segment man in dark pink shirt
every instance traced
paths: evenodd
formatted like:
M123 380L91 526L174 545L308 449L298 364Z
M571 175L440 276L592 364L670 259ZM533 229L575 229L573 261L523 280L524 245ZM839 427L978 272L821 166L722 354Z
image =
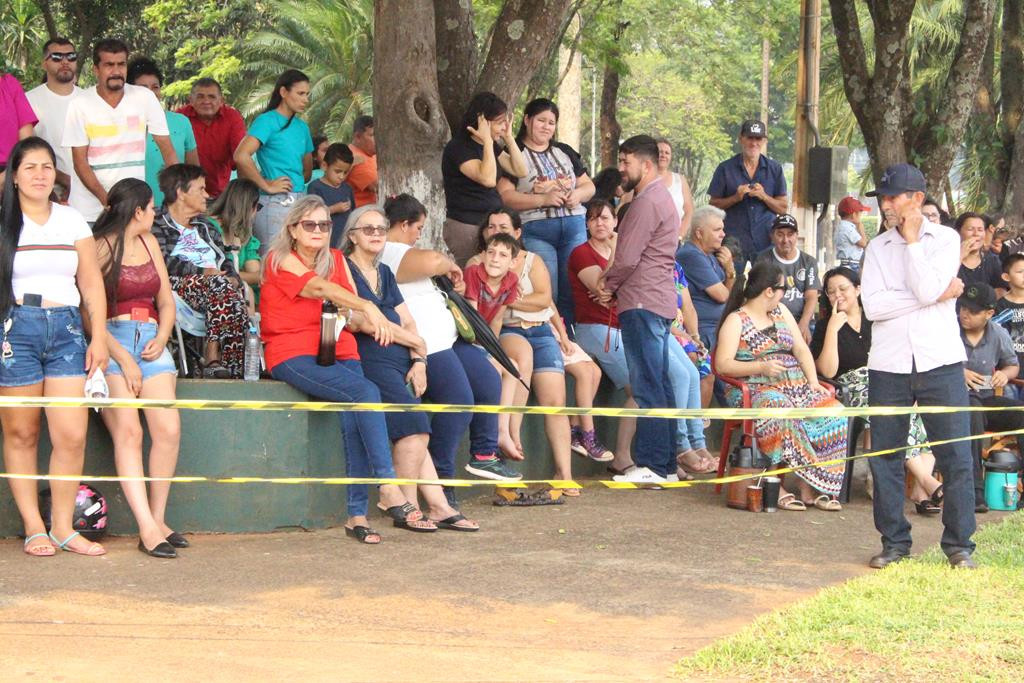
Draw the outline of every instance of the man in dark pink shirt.
M659 175L657 143L651 136L641 135L626 140L619 148L618 164L624 191L634 191L634 198L621 222L613 261L601 284L607 299L616 298L624 351L629 368L632 391L638 405L643 408L675 408L667 369L671 326L677 311L674 269L680 219L673 200ZM615 480L656 484L676 472L674 447L675 421L657 418L638 418L633 450L635 466L622 475L615 476Z

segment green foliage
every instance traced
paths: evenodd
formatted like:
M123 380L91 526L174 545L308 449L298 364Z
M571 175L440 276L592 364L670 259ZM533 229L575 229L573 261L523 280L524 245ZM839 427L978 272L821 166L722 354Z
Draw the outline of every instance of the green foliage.
M275 19L271 27L254 35L243 48L241 73L249 87L242 92L237 104L245 117L253 117L265 108L278 75L289 68L299 69L310 77L311 99L305 117L314 133L323 133L333 140L348 139L354 119L363 113L372 113L372 0L276 0L267 4Z
M0 42L5 70L12 71L19 77L35 82L42 78L42 70L40 64L40 47L46 39L46 32L41 13L37 5L31 0L7 0L0 5Z

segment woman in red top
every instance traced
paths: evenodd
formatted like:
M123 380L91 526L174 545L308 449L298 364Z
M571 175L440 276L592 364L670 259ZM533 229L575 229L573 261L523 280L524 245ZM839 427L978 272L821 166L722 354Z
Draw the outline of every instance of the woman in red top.
M98 217L93 230L108 300L107 341L111 356L108 372L108 385L111 398L175 399L177 370L166 346L174 327L175 304L161 250L151 231L154 219L153 193L143 180L129 178L117 182L110 190L107 209ZM124 481L120 483L139 528L139 550L159 559L177 557L176 548L188 547L188 541L165 523L165 513L169 495L170 481L149 482L149 494L143 481ZM142 432L138 408L106 408L101 415L113 439L116 470L119 476L140 477L145 475L142 453ZM145 409L145 416L151 439L149 474L153 477L172 477L175 473L180 441L180 418L176 409Z
M329 248L332 221L323 199L313 194L297 199L286 217L284 228L271 241L266 259L260 302L261 324L267 366L272 376L324 401L378 403L382 400L377 386L364 377L355 339L349 328L371 335L383 347L393 342L393 329L388 320L374 304L355 295L352 277L342 253ZM396 478L384 413L364 411L339 412L345 445L346 476L364 478ZM414 530L437 529L405 497L399 487L390 484L379 486L380 500L397 526ZM324 299L335 303L349 325L340 331L336 346L336 362L329 367L316 364L320 335L321 306ZM366 485L347 486L348 515L346 534L364 543L378 544L382 537L367 525L368 489Z
M589 237L588 241L574 249L568 261L569 282L572 291L576 316L575 330L577 343L597 362L616 388L624 390L627 397L623 407L633 408L638 407L631 394L628 369L622 345L617 315L613 303L611 309L597 301L598 282L613 258L616 241L616 220L614 210L610 203L602 199L596 199L587 204L586 221ZM614 474L621 474L632 465L630 446L635 429L635 418L620 418L614 459L607 468Z

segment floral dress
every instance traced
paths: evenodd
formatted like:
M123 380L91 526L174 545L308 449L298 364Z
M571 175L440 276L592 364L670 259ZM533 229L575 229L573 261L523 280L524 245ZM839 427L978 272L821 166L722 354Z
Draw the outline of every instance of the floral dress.
M758 448L774 465L783 462L795 467L808 466L795 472L814 489L835 497L841 490L845 468L842 462L826 466L815 463L846 457L847 451L847 419L843 417L827 417L796 419L769 417L755 420L755 433ZM813 390L793 353L793 337L778 307L768 314L774 324L760 331L744 310L737 310L742 326L735 360L744 361L776 360L786 368L781 376L772 378L764 375L751 375L745 379L750 388L752 408L806 408L838 405L838 401ZM729 386L726 397L729 404L736 407L741 406L741 392Z

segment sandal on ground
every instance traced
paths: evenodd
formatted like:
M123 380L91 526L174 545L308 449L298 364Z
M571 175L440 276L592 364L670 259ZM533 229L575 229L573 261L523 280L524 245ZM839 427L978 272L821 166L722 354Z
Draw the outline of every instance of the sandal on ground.
M203 378L224 379L231 379L231 374L230 372L219 360L202 363L202 372Z
M379 533L369 527L362 525L358 525L354 527L344 526L346 536L356 539L358 542L368 544L377 544L381 543L382 539ZM376 537L376 540L370 540L370 537Z
M693 449L677 454L676 459L677 465L687 472L694 475L707 474L717 470L717 463L713 464L708 463L699 455ZM688 462L687 456L691 456Z
M923 499L925 500L915 502L915 507L918 514L926 516L932 516L940 514L942 511L942 507L930 499Z
M564 504L563 491L554 489L543 489L531 492L523 489L514 489L498 487L493 505L498 506L525 506L558 505Z
M473 523L461 514L457 514L440 520L430 520L440 529L467 532L474 532L479 531L479 526L470 526L460 525L459 522L464 522Z
M84 550L77 549L69 545L76 537L82 536L79 532L75 531L61 543L51 532L49 535L50 540L61 550L87 556L98 556L105 555L106 551L104 547L97 543L89 542L89 546Z
M559 489L564 496L569 497L580 497L582 491L578 488L562 488L564 489Z
M24 542L24 552L28 555L36 557L46 557L55 555L56 551L53 545L48 542L44 545L42 544L29 547L29 544L36 539L41 538L46 538L49 542L49 537L47 533L36 533L26 538Z
M718 462L719 464L719 458L710 453L706 448L700 448L698 449L694 449L704 466L712 468L709 471L717 472Z
M780 498L778 502L778 507L783 510L790 511L805 511L807 508L804 502L797 499L795 495L791 493L787 493Z
M407 502L402 505L389 507L385 510L385 514L392 518L394 527L405 529L411 531L423 533L435 532L438 528L434 523L423 518L421 513L415 506ZM415 514L419 514L419 518L410 519Z
M817 509L825 511L842 511L842 506L838 500L827 495L823 494L815 498L812 504Z

